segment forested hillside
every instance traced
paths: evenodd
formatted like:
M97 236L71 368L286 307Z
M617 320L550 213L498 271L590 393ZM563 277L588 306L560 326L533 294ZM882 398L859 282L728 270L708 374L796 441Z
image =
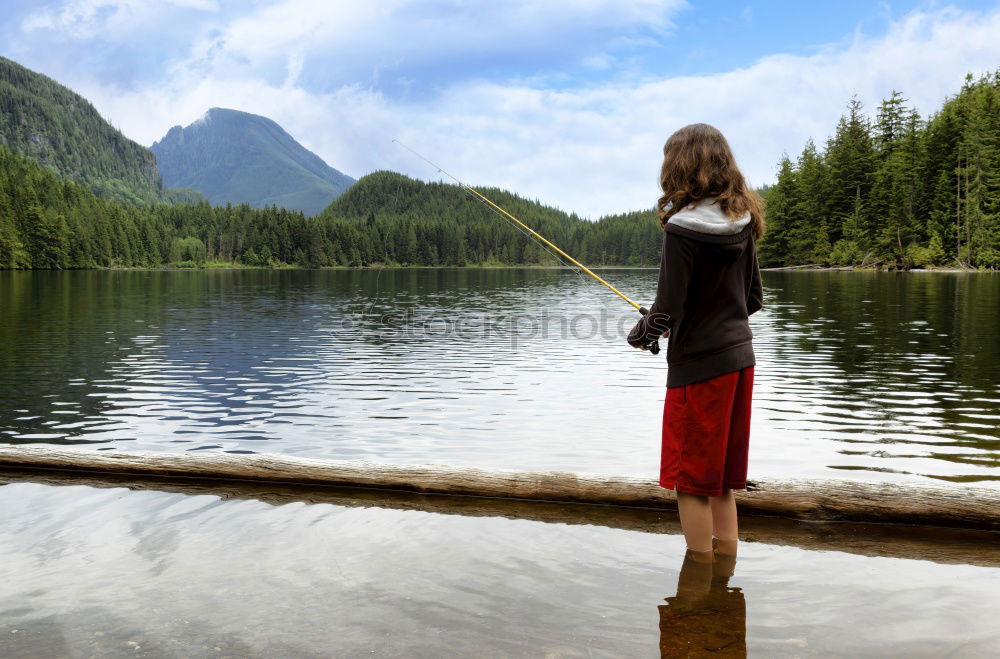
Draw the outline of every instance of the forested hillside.
M300 213L281 210L254 210L247 207L213 208L206 202L191 206L122 204L96 197L87 187L59 178L55 173L0 146L0 268L46 268L153 267L171 263L184 266L203 264L208 257L232 262L246 255L248 242L263 228L288 231L293 238L282 237L291 246L298 240L300 245L309 238L305 230L306 218Z
M425 265L479 263L508 264L559 264L558 260L522 231L459 186L441 183L425 183L393 172L383 171L365 176L319 216L327 221L343 217L351 230L342 237L352 263L363 262L415 263ZM659 225L651 211L617 216L591 222L496 188L476 188L483 194L582 262L598 265L654 265L658 263L661 244Z
M94 196L91 190L108 191L93 181L103 180L130 203L146 198L123 192L110 174L127 174L110 154L95 148L91 172L96 176L85 188L60 178L70 150L44 146L44 139L30 160L0 148L0 268L53 268L193 266L211 262L260 266L476 265L557 264L558 259L458 186L418 181L392 172L376 172L361 179L315 218L270 206L256 210L246 204L214 208L205 203L181 206L121 204ZM796 161L782 159L776 184L762 191L767 201L769 230L759 245L762 265L833 264L904 268L937 265L1000 268L1000 72L977 80L967 79L960 92L925 121L896 93L884 101L872 121L855 100L822 150L810 141ZM482 192L587 265L657 265L662 232L652 209L608 217L592 222L499 189L481 188ZM40 106L53 123L77 115L73 105L86 102L74 95ZM133 165L144 158L126 139L95 124L89 127L126 150L122 157ZM4 124L16 127L9 133L39 140L31 130L18 132L24 119L9 119L5 108ZM3 107L30 108L41 93ZM47 168L36 163L40 153L52 156ZM0 102L8 102L18 94L10 91ZM7 65L7 76L22 74Z
M212 108L204 116L187 127L175 126L150 148L156 155L158 168L167 185L199 190L212 204L247 203L254 208L272 205L302 211L307 215L316 215L354 183L354 179L329 166L320 157L303 147L275 122L265 117L230 109Z
M155 157L150 150L129 139L105 121L87 100L49 78L34 72L8 59L0 57L0 144L15 152L29 157L63 177L83 184L102 197L128 203L177 203L197 201L201 195L191 190L170 190L165 188L156 167Z
M274 208L254 209L246 205L214 207L205 202L188 206L133 206L100 199L82 186L60 179L50 170L0 147L0 268L59 268L195 266L210 262L264 266L296 265L305 267L387 265L558 264L558 260L457 186L425 183L384 171L364 178L318 218L307 218L300 212ZM555 240L579 258L593 264L655 264L659 258L659 228L651 212L619 216L592 223L499 190L483 191Z
M976 80L969 76L958 94L946 101L942 109L924 121L897 91L880 104L873 121L865 115L859 102L853 100L823 149L809 141L795 162L786 157L780 163L777 183L766 191L768 232L760 246L761 264L775 266L814 263L832 265L869 264L894 268L941 265L1000 268L1000 70Z

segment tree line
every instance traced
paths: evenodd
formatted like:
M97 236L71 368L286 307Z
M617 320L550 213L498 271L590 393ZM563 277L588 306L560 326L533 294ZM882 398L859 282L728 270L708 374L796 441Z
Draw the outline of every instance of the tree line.
M188 205L131 205L100 198L87 187L63 179L31 160L0 147L0 268L198 267L213 263L266 267L298 266L305 267L395 265L451 266L481 265L560 264L560 259L457 186L419 181L391 172L377 172L362 179L316 218L273 206L257 209L245 204L213 207L206 202ZM494 188L482 191L581 260L596 264L655 265L659 258L659 229L651 211L611 217L593 223Z
M872 265L900 269L924 266L957 265L965 267L1000 268L1000 70L976 79L969 75L959 93L946 101L941 109L924 120L896 90L880 104L873 120L866 116L858 99L853 99L822 150L810 139L795 162L786 156L780 162L776 184L763 192L767 202L768 232L759 246L762 265L775 266L806 264L839 265Z
M242 205L127 203L95 195L93 186L74 183L52 169L0 146L0 268L196 267L214 263L260 267L410 265L437 266L558 264L560 259L457 185L421 182L394 172L376 172L363 178L315 218L272 206L260 209ZM796 160L781 159L776 183L763 191L770 228L759 246L762 265L872 265L891 268L946 265L1000 269L1000 70L978 79L967 78L961 90L925 121L897 91L882 102L873 120L867 117L858 101L853 99L822 150L810 140ZM585 264L653 266L660 261L661 231L653 209L605 217L593 222L497 188L480 188L482 192Z

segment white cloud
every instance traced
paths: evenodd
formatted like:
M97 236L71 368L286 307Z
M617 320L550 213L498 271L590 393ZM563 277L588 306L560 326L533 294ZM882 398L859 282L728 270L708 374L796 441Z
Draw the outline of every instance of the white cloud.
M544 52L555 58L563 52L589 51L595 41L599 48L635 43L636 35L663 34L673 28L672 17L688 4L683 0L511 0L505 2L454 0L337 0L280 0L233 20L194 45L190 56L176 63L178 67L228 75L261 73L283 63L289 49L302 50L323 63L325 80L359 80L358 73L431 63L461 68L465 57L537 56ZM606 54L585 52L594 62Z
M125 33L139 25L148 24L161 15L163 10L175 7L208 11L219 11L217 0L71 0L56 8L44 8L30 14L22 21L21 28L27 32L47 29L69 34L77 38L91 38L105 31L121 31Z
M587 56L581 62L583 66L589 69L600 70L606 70L611 68L614 62L615 58L607 53L598 53L598 54Z
M539 80L508 82L465 79L417 99L397 99L358 84L340 85L328 91L310 91L300 82L319 50L358 46L374 53L383 43L393 58L417 57L421 48L458 54L479 44L501 46L505 35L520 34L515 25L529 24L526 40L543 40L547 29L558 29L567 2L523 3L519 14L500 16L479 35L463 35L472 14L451 23L427 20L411 25L416 35L408 44L394 44L409 16L409 0L380 3L338 1L338 24L327 26L326 3L289 0L281 5L315 12L310 14L264 10L230 24L216 39L201 41L194 54L177 62L167 79L124 93L88 79L71 83L133 137L147 144L162 136L171 125L191 122L213 106L229 107L269 116L332 165L354 176L386 167L424 178L438 178L436 172L390 142L395 136L470 182L501 186L587 216L651 206L657 195L656 180L662 144L672 131L687 123L702 121L716 125L728 136L741 164L754 185L771 181L781 152L797 153L809 136L823 143L851 95L856 93L871 111L893 89L900 89L923 114L938 108L945 97L957 91L966 73L990 71L1000 63L1000 10L968 13L950 9L916 11L890 24L886 33L876 38L860 37L810 56L772 55L738 70L708 75L609 82L580 87L547 90ZM636 20L657 10L663 18L658 29L669 29L669 10L678 3L637 2L626 5L596 0L574 4L586 21L598 22L626 7L618 21ZM345 56L380 64L379 58L368 60L348 48ZM579 60L597 55L581 51ZM457 5L438 3L443 10Z

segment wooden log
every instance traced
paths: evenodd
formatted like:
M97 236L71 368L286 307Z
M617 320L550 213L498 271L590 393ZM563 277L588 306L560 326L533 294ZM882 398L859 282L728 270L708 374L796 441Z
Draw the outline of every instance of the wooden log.
M762 270L771 271L793 270L804 269L823 269L823 264L804 264L802 265L784 266L778 267L774 267L762 268Z
M332 461L286 455L264 454L126 452L42 446L0 445L0 466L146 475L373 488L428 493L664 509L675 509L675 495L650 479L555 472L486 471L481 469L430 465L413 466L354 461ZM994 530L1000 529L1000 490L956 485L946 487L915 483L886 483L840 480L791 480L763 479L755 481L747 491L736 494L742 513L807 520L889 523Z
M678 516L673 510L435 494L368 488L301 485L272 482L167 477L161 476L7 467L0 469L0 484L33 483L49 487L80 486L174 493L190 496L214 496L224 500L256 500L278 507L292 503L327 504L345 507L389 509L468 517L498 517L554 524L599 526L650 534L681 534ZM747 517L741 520L740 537L744 542L796 547L807 550L835 551L875 557L902 558L940 563L1000 567L1000 545L997 532L920 526L880 525L866 523L802 521L772 517Z

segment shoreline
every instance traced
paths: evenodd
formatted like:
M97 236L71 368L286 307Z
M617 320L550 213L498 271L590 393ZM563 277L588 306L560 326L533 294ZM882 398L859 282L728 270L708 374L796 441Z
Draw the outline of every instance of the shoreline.
M298 271L403 270L470 270L578 270L572 266L519 265L378 265L356 266L326 266L315 268L296 266L266 267L262 266L227 265L195 267L117 267L50 269L0 269L0 272L194 272L217 271ZM788 266L761 268L761 272L825 272L897 274L902 273L925 274L932 273L997 274L1000 270L965 268L942 268L895 270L875 268ZM657 270L658 266L598 265L588 267L592 270Z
M971 268L909 268L905 270L848 266L826 266L804 265L786 265L770 268L761 268L760 272L884 272L888 273L909 272L925 273L932 272L946 272L993 273L1000 272L1000 270L994 270Z
M782 267L761 268L761 272L832 272L855 273L884 273L888 274L911 273L939 273L994 274L1000 271L988 269L956 268L906 269L906 270L871 268L832 267L786 266Z

